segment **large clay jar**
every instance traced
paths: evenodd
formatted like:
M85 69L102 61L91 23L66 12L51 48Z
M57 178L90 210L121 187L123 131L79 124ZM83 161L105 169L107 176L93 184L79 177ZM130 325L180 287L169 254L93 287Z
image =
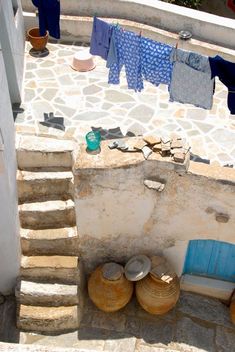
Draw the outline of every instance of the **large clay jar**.
M132 296L133 290L133 283L126 279L123 273L123 268L121 265L114 263L107 263L96 268L96 269L91 275L88 281L88 290L89 296L95 305L101 310L107 312L114 312L119 310L125 306L130 300Z
M145 278L141 280L136 283L136 296L139 303L143 309L152 314L159 315L165 314L174 307L177 302L179 298L180 292L180 287L179 280L176 274L172 272L167 273L163 271L163 275L158 275L161 270L152 270ZM160 269L162 268L159 266Z
M235 323L235 294L234 292L231 302L230 307L230 311L231 319L234 325Z
M43 51L45 48L47 44L48 40L48 32L46 32L45 36L40 36L39 30L40 29L36 27L34 28L29 29L27 33L27 37L31 44L34 50L39 51Z

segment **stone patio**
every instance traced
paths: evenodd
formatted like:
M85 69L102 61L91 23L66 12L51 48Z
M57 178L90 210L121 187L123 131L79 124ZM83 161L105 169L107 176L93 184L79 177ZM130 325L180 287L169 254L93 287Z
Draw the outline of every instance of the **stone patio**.
M37 346L69 348L110 352L172 352L176 351L189 352L230 352L234 351L235 341L235 329L230 320L229 311L228 307L217 300L198 295L185 292L181 292L180 300L174 310L163 316L157 316L151 315L142 310L134 298L124 309L116 313L109 314L101 312L92 304L90 300L86 301L84 316L79 330L74 332L58 336L45 336L21 332L16 329L16 304L13 296L7 297L0 305L0 341L3 342Z
M125 77L122 73L120 86L107 85L108 72L102 59L96 58L97 65L94 70L86 73L80 73L73 70L70 66L75 52L83 49L82 44L48 44L49 56L37 59L30 56L28 52L31 47L29 43L26 43L26 59L23 104L19 107L14 107L17 130L33 130L37 133L43 133L62 134L68 137L73 137L79 141L83 141L85 135L92 127L102 129L103 139L120 137L130 135L154 134L158 135L176 133L187 139L191 146L192 159L209 163L215 162L224 165L235 165L235 116L230 115L227 105L227 89L219 81L216 86L213 109L209 111L192 106L169 102L167 86L156 87L145 81L145 88L140 94L127 89Z
M151 315L142 310L134 298L121 312L109 314L101 312L89 301L87 302L83 321L80 329L76 332L59 336L49 337L39 335L24 333L20 333L20 343L27 344L44 345L56 347L68 347L89 349L98 351L117 352L172 352L176 351L189 352L197 352L201 351L212 352L230 352L234 351L235 341L235 327L230 323L229 309L217 300L185 292L181 292L180 300L175 308L169 313L160 317Z

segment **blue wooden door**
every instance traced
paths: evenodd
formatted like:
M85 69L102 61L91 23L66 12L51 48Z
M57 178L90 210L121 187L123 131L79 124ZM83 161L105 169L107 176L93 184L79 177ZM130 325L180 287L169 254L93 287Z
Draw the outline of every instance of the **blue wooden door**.
M189 244L186 257L184 268L184 274L188 274L197 275L219 279L232 282L235 282L235 245L223 242L211 240L192 240Z

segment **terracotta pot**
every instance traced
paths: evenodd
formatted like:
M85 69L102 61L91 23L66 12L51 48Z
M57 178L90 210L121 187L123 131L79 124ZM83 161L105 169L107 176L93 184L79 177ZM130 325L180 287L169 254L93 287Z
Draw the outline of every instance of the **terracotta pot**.
M231 301L230 308L230 313L231 319L234 325L235 323L235 293L234 293Z
M91 299L96 306L101 310L107 312L114 312L119 310L125 306L130 300L132 296L133 292L133 283L128 281L125 277L123 273L123 267L119 275L115 275L109 279L104 276L105 272L103 271L105 266L101 265L92 273L88 281L88 292Z
M43 51L45 48L47 44L48 40L48 31L45 36L40 36L39 28L36 27L36 28L29 29L27 32L27 37L31 44L34 50L39 51Z
M143 309L152 314L161 315L166 313L175 306L179 298L180 290L179 280L177 276L174 277L170 283L165 282L160 279L155 277L151 273L147 276L141 280L136 283L136 296L139 303Z

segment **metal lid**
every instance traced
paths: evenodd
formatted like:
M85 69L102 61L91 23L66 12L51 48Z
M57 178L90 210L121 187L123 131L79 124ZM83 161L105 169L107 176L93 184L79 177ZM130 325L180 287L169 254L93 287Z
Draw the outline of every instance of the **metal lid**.
M151 268L151 262L149 258L145 255L138 255L134 256L129 260L125 266L124 271L125 269L125 274L126 278L130 281L138 281L145 277L149 272Z
M102 269L102 273L104 278L111 281L115 281L119 279L120 279L121 275L122 276L124 269L121 265L114 262L110 262L103 265Z
M187 40L191 38L192 38L192 33L186 30L181 30L179 33L179 38L183 40Z

